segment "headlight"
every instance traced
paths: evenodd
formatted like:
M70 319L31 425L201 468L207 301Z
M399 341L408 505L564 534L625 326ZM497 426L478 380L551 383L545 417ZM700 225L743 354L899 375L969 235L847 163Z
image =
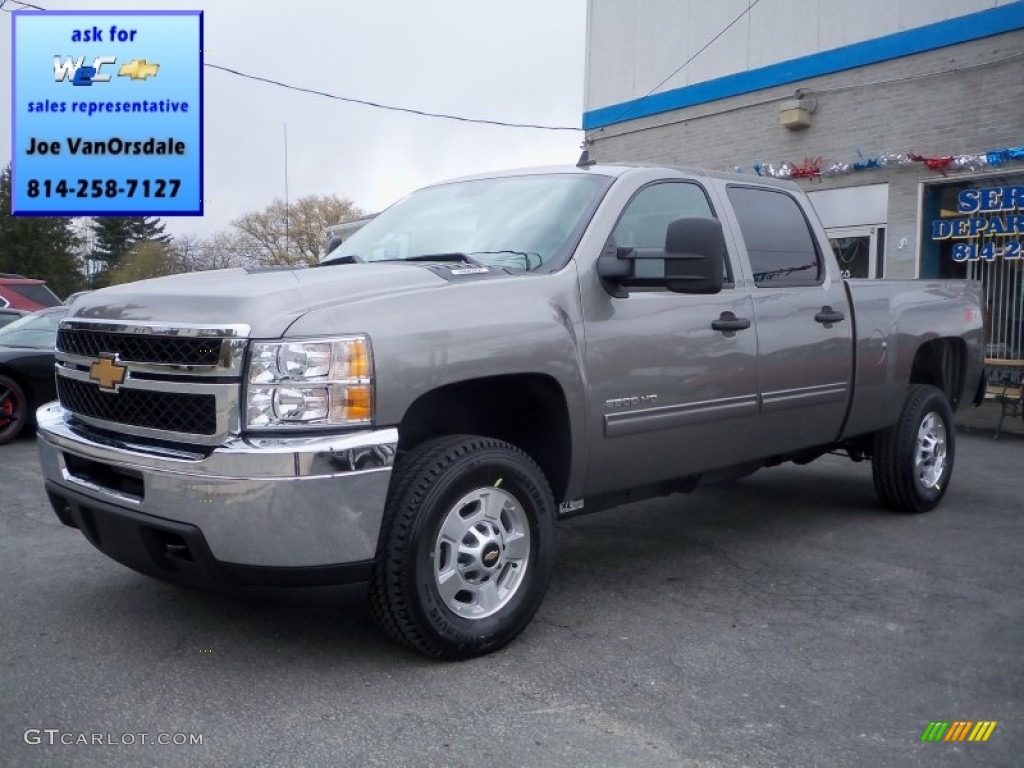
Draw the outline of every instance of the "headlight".
M246 426L251 429L263 429L359 425L371 423L373 414L373 368L369 340L364 336L349 336L344 338L252 343L246 387Z

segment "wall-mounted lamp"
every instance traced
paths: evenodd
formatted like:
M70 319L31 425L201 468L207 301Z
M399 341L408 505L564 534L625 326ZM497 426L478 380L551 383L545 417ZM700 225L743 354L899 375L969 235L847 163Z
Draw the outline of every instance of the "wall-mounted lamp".
M800 97L783 102L780 109L780 125L790 130L800 130L811 126L811 116L815 110L816 105L812 100Z

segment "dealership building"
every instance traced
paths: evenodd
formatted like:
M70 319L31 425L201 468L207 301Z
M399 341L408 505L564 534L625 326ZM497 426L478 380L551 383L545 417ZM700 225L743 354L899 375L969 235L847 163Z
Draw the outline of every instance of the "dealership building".
M966 277L982 280L988 333L987 356L993 361L1024 361L1024 1L971 0L723 0L588 0L584 128L590 157L599 162L646 162L727 170L796 181L810 194L846 276L864 279Z

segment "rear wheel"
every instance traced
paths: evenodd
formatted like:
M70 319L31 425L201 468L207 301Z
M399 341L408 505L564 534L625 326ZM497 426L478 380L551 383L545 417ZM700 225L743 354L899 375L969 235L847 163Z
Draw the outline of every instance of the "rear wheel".
M912 385L897 424L876 434L872 461L874 482L877 493L884 506L900 511L919 513L934 509L945 495L952 475L955 453L955 435L952 410L944 393L935 387L927 385Z
M16 438L24 429L28 420L28 403L26 395L17 382L6 376L0 375L0 445L7 443Z
M554 564L555 536L555 503L543 473L525 453L506 443L485 437L453 436L429 441L406 455L396 467L381 533L376 569L370 588L371 610L378 625L394 638L427 655L447 659L468 658L496 650L514 639L527 625L542 601Z

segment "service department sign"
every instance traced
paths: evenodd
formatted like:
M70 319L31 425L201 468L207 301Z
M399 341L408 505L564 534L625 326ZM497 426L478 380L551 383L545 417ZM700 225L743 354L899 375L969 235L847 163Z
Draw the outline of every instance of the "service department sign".
M968 242L955 242L952 248L952 260L959 262L984 260L989 261L999 258L1006 260L1018 260L1024 257L1024 185L962 189L957 196L957 213L964 216L932 220L931 238L935 241L972 241Z

